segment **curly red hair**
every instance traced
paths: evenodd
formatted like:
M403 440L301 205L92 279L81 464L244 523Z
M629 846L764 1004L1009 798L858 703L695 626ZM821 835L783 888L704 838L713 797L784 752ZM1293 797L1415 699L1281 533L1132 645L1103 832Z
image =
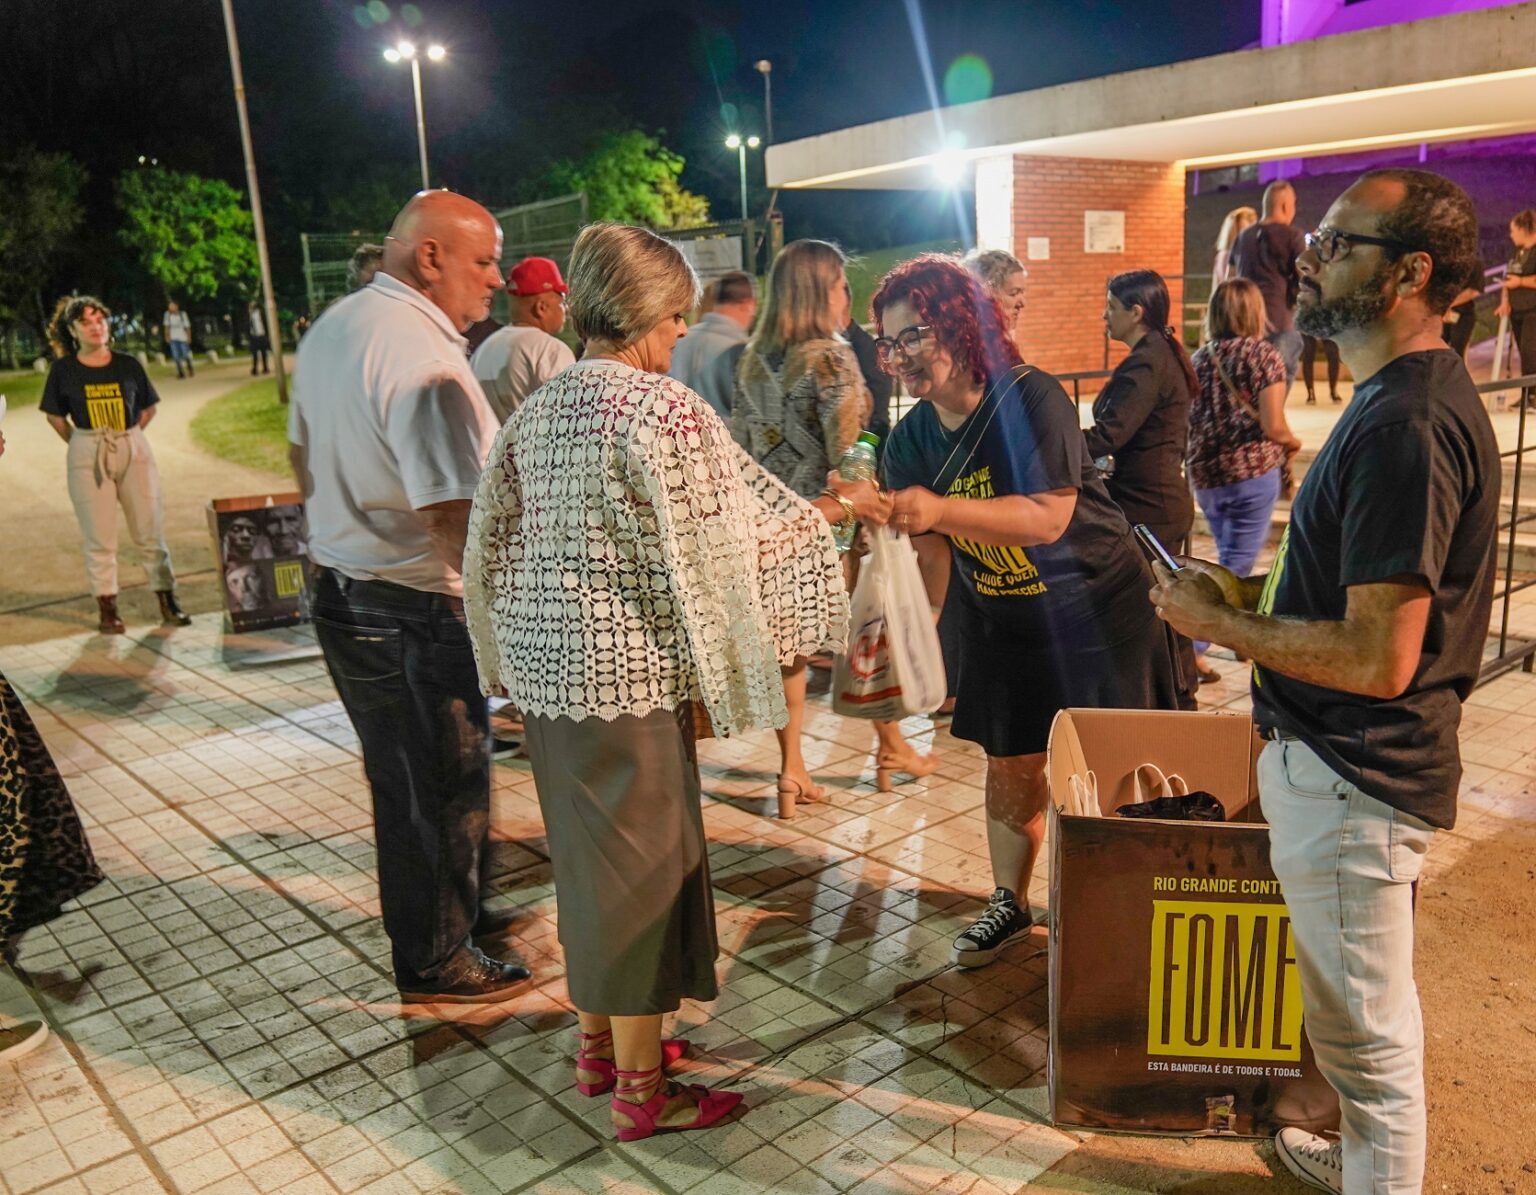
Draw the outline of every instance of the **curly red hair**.
M894 267L883 277L870 305L876 322L881 321L885 308L904 299L913 306L922 323L931 326L934 338L951 354L960 368L970 367L974 382L983 386L1022 363L1022 357L1009 331L1001 307L979 280L953 256L927 252Z

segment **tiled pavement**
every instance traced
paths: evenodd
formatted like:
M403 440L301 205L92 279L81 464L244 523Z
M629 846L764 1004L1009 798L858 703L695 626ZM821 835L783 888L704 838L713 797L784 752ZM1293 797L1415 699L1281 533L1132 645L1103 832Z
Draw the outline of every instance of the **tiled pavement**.
M551 880L527 764L495 767L496 903L524 911L515 945L538 975L534 991L499 1008L401 1007L391 984L377 909L368 800L351 732L318 658L232 669L212 618L181 631L64 639L0 650L0 668L23 695L67 776L109 879L66 916L26 937L20 959L57 1034L20 1069L0 1068L0 1187L9 1192L538 1192L958 1192L1019 1191L1078 1143L1046 1123L1044 1081L1046 1006L1043 931L979 973L951 969L948 944L987 888L977 752L922 718L909 721L910 735L945 752L938 775L885 797L873 791L871 731L813 705L806 754L833 797L789 823L769 819L776 757L769 734L703 744L706 810L720 921L722 995L712 1006L686 1005L674 1024L695 1042L687 1077L744 1090L752 1111L730 1127L625 1145L613 1142L604 1100L585 1100L572 1088L572 1024L555 937ZM1536 678L1515 672L1477 692L1468 711L1464 843L1493 815L1536 818ZM1243 669L1227 662L1225 680L1202 693L1216 705L1246 705ZM21 1011L23 993L0 971L0 1011ZM1043 872L1031 897L1044 904Z

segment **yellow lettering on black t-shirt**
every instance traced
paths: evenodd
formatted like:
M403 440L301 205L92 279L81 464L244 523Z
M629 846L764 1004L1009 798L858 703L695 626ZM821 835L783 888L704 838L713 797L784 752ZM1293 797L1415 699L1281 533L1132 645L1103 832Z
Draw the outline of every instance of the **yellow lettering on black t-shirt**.
M975 559L988 571L974 573L973 578L978 595L990 597L1021 597L1036 596L1047 591L1046 582L1037 580L1038 570L1022 547L979 543L955 535L951 540L956 549ZM949 497L967 499L987 499L995 496L990 466L985 466L970 474L955 480L946 491Z
M84 391L88 418L92 429L127 430L125 402L121 386L118 382L85 384Z

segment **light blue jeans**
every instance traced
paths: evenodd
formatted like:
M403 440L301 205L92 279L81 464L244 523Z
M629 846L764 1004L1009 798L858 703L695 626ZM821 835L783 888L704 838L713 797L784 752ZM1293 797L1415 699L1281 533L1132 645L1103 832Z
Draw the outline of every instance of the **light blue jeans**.
M1252 575L1255 563L1267 540L1273 511L1280 493L1281 469L1277 468L1257 477L1207 489L1195 488L1196 499L1216 541L1218 562L1241 579ZM1203 654L1210 644L1196 641L1196 652Z
M1271 860L1292 921L1308 1036L1320 1069L1340 1097L1344 1195L1420 1195L1425 1161L1425 1111L1422 1020L1413 971L1413 915L1411 889L1435 832L1427 823L1370 797L1338 775L1305 743L1293 740L1267 744L1259 760L1258 777L1262 811L1270 826Z
M1280 352L1286 371L1286 384L1288 392L1296 377L1303 345L1303 334L1293 328L1286 331L1271 332L1264 338Z

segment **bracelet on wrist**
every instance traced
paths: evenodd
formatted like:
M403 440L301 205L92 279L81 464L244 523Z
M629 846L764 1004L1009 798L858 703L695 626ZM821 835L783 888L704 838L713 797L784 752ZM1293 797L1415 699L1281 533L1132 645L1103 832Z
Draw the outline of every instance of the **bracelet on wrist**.
M849 499L829 488L828 488L823 490L823 496L830 498L836 502L842 509L845 517L832 525L845 532L851 530L858 520L854 505Z

